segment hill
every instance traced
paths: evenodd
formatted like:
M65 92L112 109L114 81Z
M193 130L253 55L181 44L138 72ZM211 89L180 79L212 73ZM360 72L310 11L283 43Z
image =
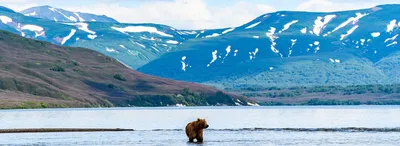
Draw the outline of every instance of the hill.
M95 51L83 48L66 47L62 47L45 42L24 38L6 31L0 31L0 104L2 108L29 108L52 107L101 107L124 106L146 106L205 105L251 105L255 103L243 97L223 92L207 86L164 79L143 74L128 68L118 61Z

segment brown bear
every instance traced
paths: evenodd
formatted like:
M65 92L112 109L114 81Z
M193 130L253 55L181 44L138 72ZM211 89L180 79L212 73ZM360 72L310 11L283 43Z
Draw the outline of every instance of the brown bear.
M205 129L209 127L205 119L202 119L198 118L197 120L192 122L188 124L187 125L185 129L187 137L189 138L189 142L194 142L194 139L198 140L197 141L197 142L202 143L203 141L203 129Z

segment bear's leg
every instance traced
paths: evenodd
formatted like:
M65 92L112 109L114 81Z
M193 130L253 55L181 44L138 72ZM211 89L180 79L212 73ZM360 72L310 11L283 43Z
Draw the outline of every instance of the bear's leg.
M194 142L194 138L189 138L189 142Z
M201 137L196 138L197 140L197 142L202 143L203 143L203 138Z

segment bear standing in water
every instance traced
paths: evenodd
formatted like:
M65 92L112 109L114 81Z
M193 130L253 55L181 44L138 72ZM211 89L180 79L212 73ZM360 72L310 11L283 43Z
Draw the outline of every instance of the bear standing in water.
M203 141L203 129L205 129L209 127L205 119L199 119L198 117L197 121L194 121L188 124L187 123L186 130L186 135L188 136L189 140L189 142L194 142L194 139L198 140L197 141L197 142L202 143Z

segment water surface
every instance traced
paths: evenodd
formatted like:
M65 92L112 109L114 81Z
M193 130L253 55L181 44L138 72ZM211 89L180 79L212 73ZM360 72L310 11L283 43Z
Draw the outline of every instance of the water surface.
M130 132L71 133L35 133L13 134L0 134L0 144L25 145L189 145L183 130L187 123L198 118L206 118L211 128L205 131L205 145L332 145L396 145L400 140L400 132L381 132L377 131L365 132L338 131L334 132L312 131L283 131L279 128L298 128L302 129L317 128L326 128L339 129L345 127L388 128L400 127L400 106L332 106L304 107L209 107L187 108L120 108L98 109L56 109L34 110L6 110L0 111L0 129L19 128L125 128L138 130ZM278 130L255 129L253 128L275 128Z

